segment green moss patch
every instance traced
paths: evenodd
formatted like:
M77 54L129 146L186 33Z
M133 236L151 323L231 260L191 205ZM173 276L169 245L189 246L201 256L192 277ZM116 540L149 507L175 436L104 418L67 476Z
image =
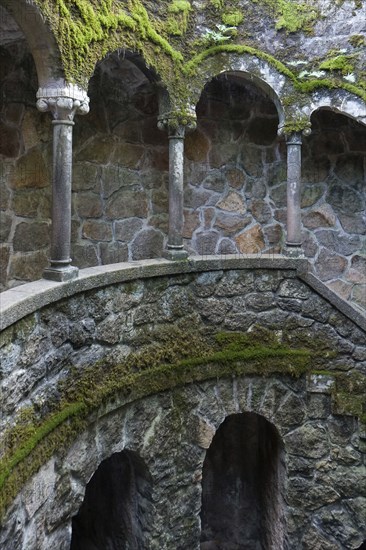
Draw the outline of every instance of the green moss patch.
M239 25L243 22L244 18L244 16L242 12L238 10L236 10L231 12L227 12L222 15L222 21L225 25L234 27Z
M238 55L245 53L264 60L289 79L298 93L309 94L320 88L344 89L366 100L366 93L360 79L361 75L355 71L354 81L346 81L343 77L347 75L351 66L350 56L341 54L318 61L321 67L329 73L329 78L299 78L282 62L261 49L238 42L242 39L235 28L244 21L249 22L247 15L236 9L235 2L226 3L221 0L207 0L207 21L212 26L200 40L188 29L190 20L195 18L194 6L187 0L165 0L158 6L153 6L140 0L127 0L123 3L110 0L35 0L46 17L59 45L67 80L86 86L97 62L104 58L107 53L122 48L140 53L148 66L152 67L161 78L169 90L173 108L185 108L190 103L191 83L187 76L195 76L194 88L205 78L204 72L199 70L201 65L207 58L227 53ZM304 1L282 0L253 0L273 22L277 29L288 32L311 31L312 24L318 19L319 13ZM224 65L219 57L215 67L216 75ZM361 39L357 35L353 43L358 46Z

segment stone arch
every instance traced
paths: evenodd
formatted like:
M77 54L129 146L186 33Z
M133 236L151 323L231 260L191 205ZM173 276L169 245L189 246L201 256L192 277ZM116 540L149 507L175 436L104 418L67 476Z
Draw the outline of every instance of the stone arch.
M70 550L86 550L110 547L136 549L148 548L145 540L151 518L152 505L151 500L152 487L150 474L144 462L137 453L127 450L112 454L109 458L103 460L86 486L85 496L79 511L72 519L72 536Z
M168 142L166 135L157 128L157 120L160 109L160 83L158 75L147 67L142 57L133 52L120 49L109 53L96 64L93 75L89 81L90 112L87 117L80 118L74 129L73 195L74 209L72 221L76 230L73 234L71 258L79 268L161 256L167 223L167 215L157 202L167 200ZM117 232L112 230L112 223L116 226Z
M282 127L285 121L285 111L282 104L280 94L280 87L276 84L278 81L275 76L274 71L268 64L264 67L257 61L255 69L243 60L240 63L239 60L234 60L226 69L216 74L212 74L205 80L204 85L200 93L201 98L204 89L213 79L222 76L233 77L240 78L253 84L267 96L275 105L279 119L279 127ZM250 61L254 62L255 58ZM197 104L199 99L198 97Z
M59 47L51 30L47 24L44 16L36 4L25 0L20 0L16 2L9 0L1 0L0 5L9 12L16 22L24 34L35 62L38 79L38 83L40 88L49 86L51 81L54 88L63 87L65 84L63 67Z
M200 254L260 253L275 248L279 251L282 229L271 212L271 205L265 191L266 183L269 179L271 171L275 171L280 163L280 141L277 134L279 122L278 110L270 94L270 88L263 89L249 79L247 75L238 71L228 71L220 74L207 83L197 104L197 130L185 138L185 220L184 235L187 247Z
M347 116L363 125L366 125L366 108L365 101L354 95L340 91L336 94L332 94L328 91L325 91L320 94L313 95L311 108L309 114L311 116L319 110L328 110Z
M203 467L201 520L201 549L231 548L236 549L280 549L284 547L285 529L284 482L285 478L284 451L283 443L275 426L262 416L253 412L246 412L228 416L217 430L207 451Z

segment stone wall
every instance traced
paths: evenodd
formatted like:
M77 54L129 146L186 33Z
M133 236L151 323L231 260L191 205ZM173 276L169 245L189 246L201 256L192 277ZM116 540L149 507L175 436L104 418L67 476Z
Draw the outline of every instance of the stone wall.
M72 254L75 266L84 267L161 256L166 240L168 217L168 156L167 135L156 128L158 111L157 92L152 73L144 69L145 74L121 54L110 55L98 66L90 82L91 111L86 117L77 117L74 132L73 206L72 219ZM278 118L274 104L253 85L235 76L215 78L206 88L197 107L198 129L186 138L184 233L185 245L190 254L273 253L282 251L285 239L286 213L286 148L283 138L277 138ZM366 286L365 271L366 208L365 203L366 167L366 128L343 116L325 110L313 114L313 134L303 138L303 182L302 197L304 249L318 276L345 299L365 307ZM8 62L3 65L2 85L1 200L1 290L40 278L49 254L50 226L50 193L52 130L50 115L40 113L35 109L36 77L32 60L24 43L18 41L2 50Z
M366 340L364 332L297 277L295 269L233 269L142 278L80 293L49 305L9 327L1 334L1 354L3 409L2 426L9 425L24 408L31 406L37 418L47 418L62 397L62 393L88 374L103 385L112 380L110 375L119 364L127 385L123 391L106 394L107 398L91 412L80 433L65 446L61 443L64 432L55 431L53 457L45 461L47 446L28 457L26 470L15 468L16 479L20 480L34 461L41 460L42 468L21 489L9 511L1 532L0 540L5 550L56 548L69 549L71 520L81 506L86 484L103 459L125 449L137 453L144 461L152 480L153 523L150 527L148 549L199 548L202 469L206 451L217 429L228 415L251 411L262 416L277 428L284 446L287 466L286 527L289 548L333 550L358 548L366 535L362 521L366 496L362 490L365 448L357 419L361 415L366 369ZM256 360L235 358L222 363L222 354L205 360L205 342L213 342L220 333L230 350L243 351L249 343L249 349L258 349L254 335L272 350L270 356L262 349ZM141 359L138 364L142 378L128 378L128 358L137 351ZM230 348L231 339L239 331L244 338L239 347ZM154 383L148 386L149 371L153 377L155 368L158 375ZM84 395L93 404L94 387ZM304 362L301 353L305 348L312 357ZM159 370L165 361L174 370ZM285 354L282 360L276 356L276 349ZM73 426L71 417L65 428Z
M191 253L210 254L279 252L283 250L286 228L286 145L277 135L278 120L274 104L260 94L256 88L233 77L221 77L208 85L197 107L198 130L186 139L185 239ZM316 275L343 297L365 307L366 285L365 275L366 269L366 129L346 117L324 110L314 114L312 120L313 127L312 136L303 138L302 190L302 211L304 252L313 264Z

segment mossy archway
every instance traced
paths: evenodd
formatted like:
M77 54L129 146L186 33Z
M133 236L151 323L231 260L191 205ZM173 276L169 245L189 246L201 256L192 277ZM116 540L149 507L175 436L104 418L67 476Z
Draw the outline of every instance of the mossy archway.
M235 550L281 549L284 545L285 533L284 506L284 488L285 472L283 444L275 426L262 416L255 413L242 413L228 416L218 429L207 452L203 468L201 520L201 550L212 548L229 548Z
M125 450L114 454L102 462L87 485L83 503L78 513L72 520L72 537L70 550L101 550L107 548L146 549L146 527L150 523L152 507L151 498L152 487L150 474L142 459L134 452Z
M36 65L39 88L46 87L52 83L52 87L63 87L65 83L64 71L59 47L52 31L46 21L44 16L36 4L27 0L19 0L16 2L9 0L0 0L0 4L3 8L5 12L11 15L25 36Z

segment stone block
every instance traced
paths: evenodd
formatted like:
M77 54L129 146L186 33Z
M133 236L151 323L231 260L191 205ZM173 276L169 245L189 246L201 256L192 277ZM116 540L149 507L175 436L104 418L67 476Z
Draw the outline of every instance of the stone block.
M345 214L353 214L362 211L365 207L365 200L362 196L362 194L358 192L354 189L346 185L334 183L328 190L327 197L326 196L327 201L336 211L341 212Z
M9 246L4 245L0 245L0 281L1 285L6 285L7 281L7 272L9 261L10 254L10 250Z
M283 239L283 229L280 224L275 224L268 226L263 229L264 235L268 243L272 245L281 243Z
M321 280L326 281L332 279L336 279L340 277L344 272L348 264L347 260L342 256L336 254L328 250L329 249L322 248L314 265L315 267L316 273Z
M83 268L95 266L99 264L96 246L89 244L84 245L74 244L71 250L72 263L76 266L81 269Z
M3 122L0 122L0 154L5 157L14 158L18 156L21 150L20 135L18 129Z
M167 213L163 213L161 214L157 214L152 216L148 218L147 223L149 225L154 228L159 230L165 234L167 235L168 231L169 219L169 217Z
M81 192L74 195L75 209L77 214L82 218L97 218L102 216L103 212L103 208L102 201L100 195L90 192Z
M120 164L110 164L102 168L101 184L103 197L108 198L115 192L122 188L142 185L142 178L139 171L127 169Z
M341 280L335 280L337 281L332 281L326 284L341 297L346 300L348 300L350 296L353 286L351 283L347 283Z
M114 151L111 157L111 163L117 163L124 167L132 169L136 169L139 167L142 157L144 154L144 147L140 145L129 143L118 143L115 147Z
M312 229L316 229L320 227L332 227L336 225L337 219L331 207L326 204L320 206L315 208L314 209L303 214L303 225L307 228Z
M43 271L49 263L47 255L44 251L35 251L35 252L16 254L11 257L9 273L9 279L15 279L27 281L33 281L41 278Z
M108 164L115 147L116 143L116 139L112 136L105 135L103 136L97 136L92 139L92 141L88 141L80 151L76 153L75 158L76 161L83 161L94 162L98 164ZM122 163L122 159L118 162Z
M236 212L243 215L246 211L246 207L244 199L240 194L234 191L230 191L227 195L219 200L216 205L218 209L224 210L230 212Z
M145 156L143 165L142 163L140 168L147 169L151 169L163 172L163 171L168 172L169 170L169 151L168 147L156 147L153 149L148 151L148 152Z
M132 260L139 260L143 259L161 257L162 255L164 240L164 236L161 232L156 230L152 228L148 228L139 232L131 244L131 250Z
M89 239L97 241L112 241L112 227L110 223L104 221L88 220L83 223L82 230L82 234L83 238Z
M195 303L196 307L202 318L214 324L219 324L225 319L227 314L231 310L232 305L229 301L213 298L209 298L205 300L197 299Z
M120 241L124 242L128 242L132 240L135 236L141 229L143 225L143 220L139 218L128 218L124 220L116 221L114 225L115 234L115 238Z
M33 222L29 223L21 222L16 226L13 241L14 252L29 252L44 248L50 244L50 227L48 223L44 222Z
M36 188L41 188L46 187L51 184L51 178L43 158L41 151L38 149L31 149L30 151L18 159L16 163L15 168L11 173L9 180L9 186L13 189Z
M366 309L366 284L361 284L353 286L352 293L351 297L354 302L363 308Z
M227 236L232 235L238 232L247 226L252 222L251 216L239 216L234 214L223 212L218 212L216 216L215 221L214 227L220 231L223 235Z
M278 290L278 295L282 297L294 298L302 300L306 300L311 296L311 292L305 284L297 280L285 279L280 285L279 292Z
M319 242L319 244L335 252L345 256L348 256L356 252L360 249L361 243L360 237L356 235L343 235L340 231L328 230L320 230L315 233L317 241Z
M193 233L199 226L200 225L199 214L197 211L192 211L188 209L184 209L184 222L182 234L184 238L190 239L191 238Z
M265 247L264 237L262 229L260 225L255 225L255 226L245 231L236 237L235 236L235 241L238 249L241 253L246 254L256 254L261 252Z
M353 153L349 153L338 157L334 171L335 175L346 184L355 187L362 189L364 182L364 159L363 155ZM343 199L340 196L341 202Z
M187 159L196 162L201 162L207 159L208 152L210 148L210 141L202 131L198 127L195 132L190 133L186 136L184 146L184 152Z
M306 258L312 258L316 255L319 246L317 242L313 232L304 230L306 231L302 231L302 247Z
M13 218L10 213L7 213L3 211L0 211L0 243L4 243L8 240L12 224L12 218Z
M153 189L151 194L152 208L153 213L167 213L169 208L168 203L168 190L163 186L157 189Z
M27 109L23 118L22 125L22 135L24 146L26 150L33 148L42 142L52 141L52 130L51 117L45 113L41 113L35 109Z
M17 216L33 218L39 216L42 218L49 218L51 215L51 192L50 188L46 188L42 189L27 189L16 191L14 191L12 201L12 209Z
M217 248L217 253L224 256L227 255L232 254L236 254L238 251L234 241L228 238L224 238L222 239L221 239Z
M102 265L124 262L128 261L128 249L127 245L120 242L115 242L113 243L101 243L99 246L100 252L100 256Z
M366 284L366 256L357 254L352 257L350 269L347 275L347 280L359 284Z
M329 175L331 165L329 159L325 156L316 157L313 155L304 159L302 165L302 181L305 183L317 183L325 181Z
M246 181L246 176L244 172L244 171L236 167L232 167L234 168L230 168L226 169L225 174L228 183L231 188L238 189L238 190L242 188Z
M260 223L266 223L270 220L272 216L272 212L270 207L267 202L259 199L252 199L249 209L256 221Z
M222 167L226 164L235 162L237 156L232 144L226 143L219 146L213 146L209 153L209 163L212 168L218 168Z
M261 292L263 293L249 294L246 299L246 303L249 310L258 311L265 311L273 308L275 304L274 299L272 293L268 292L267 293Z
M196 233L195 240L195 249L198 254L203 256L207 255L214 254L216 250L216 246L220 236L218 232L214 231L205 231Z
M197 189L191 186L187 186L184 191L184 204L187 208L191 208L196 209L206 204L212 195L212 193L208 190L201 189Z
M259 147L248 145L250 144L241 143L240 151L238 156L238 160L243 167L246 173L250 176L256 178L260 178L263 174L263 168L262 151Z
M329 443L325 427L316 424L306 423L292 431L284 437L287 452L292 455L301 456L305 458L314 458L318 459L328 455L329 451Z
M322 394L331 395L335 389L336 385L336 381L334 376L323 374L312 374L308 376L307 383L307 391L311 393L318 393Z
M286 207L287 203L287 185L288 184L284 183L270 189L270 197L275 204L277 208L280 207Z
M148 209L147 197L145 191L139 188L125 188L127 189L122 189L113 194L108 200L106 204L106 215L108 218L115 219L135 217L147 217Z
M77 162L73 164L72 179L72 187L73 191L91 191L98 192L100 188L100 168L94 164L89 163L85 162Z
M209 173L207 177L203 180L203 184L202 184L205 189L207 189L211 190L215 192L221 193L224 191L226 182L224 175L220 172L218 171L214 171L211 173Z
M309 297L309 299L304 302L302 306L302 311L305 316L308 316L317 321L324 323L327 321L331 313L331 308L321 297L314 295Z
M326 188L327 187L323 184L314 183L316 184L302 186L301 193L301 208L307 208L312 206L320 200L324 194Z
M198 446L204 449L208 449L210 445L215 434L215 427L209 424L205 421L199 417L195 417L196 421L195 430L195 440Z
M203 229L208 230L212 228L212 223L215 218L216 210L215 208L211 207L206 207L201 209L202 214L203 218Z
M363 215L361 214L349 215L340 213L339 218L340 222L343 228L346 232L351 233L362 235L366 235L366 226Z

